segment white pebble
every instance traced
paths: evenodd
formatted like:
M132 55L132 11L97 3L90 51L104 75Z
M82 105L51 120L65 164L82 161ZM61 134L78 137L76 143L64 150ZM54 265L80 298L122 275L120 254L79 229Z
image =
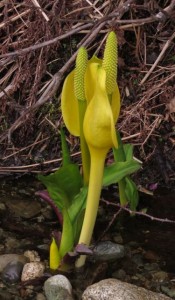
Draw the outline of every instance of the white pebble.
M43 275L45 267L43 263L39 262L33 262L25 264L24 268L23 269L21 277L21 281L25 281L37 278L37 277L41 277Z

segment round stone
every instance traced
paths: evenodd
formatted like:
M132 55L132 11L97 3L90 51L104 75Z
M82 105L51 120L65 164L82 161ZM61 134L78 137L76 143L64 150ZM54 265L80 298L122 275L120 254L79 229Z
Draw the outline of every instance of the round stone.
M125 253L125 249L123 245L117 244L110 241L103 241L99 243L92 249L93 251L93 259L101 261L109 261L119 259L124 257Z
M99 282L88 287L84 292L82 296L82 300L109 300L107 299L119 300L167 300L172 299L162 294L153 292L141 287L139 287L135 285L120 281L116 279L113 279L109 278L111 279L106 279Z
M44 289L47 300L72 300L72 287L69 281L65 276L61 275L55 275L46 280L44 285Z
M4 268L2 272L1 277L4 282L11 283L15 283L19 281L20 281L22 271L23 267L24 266L22 262L18 261L13 261L9 263L8 263L5 268Z
M32 262L25 264L25 265L23 269L21 277L21 281L26 281L34 279L42 276L44 272L45 267L43 263L39 262Z
M2 254L4 255L0 255L0 272L2 272L5 267L11 262L17 262L17 261L22 263L24 264L29 261L28 260L24 255L12 254Z

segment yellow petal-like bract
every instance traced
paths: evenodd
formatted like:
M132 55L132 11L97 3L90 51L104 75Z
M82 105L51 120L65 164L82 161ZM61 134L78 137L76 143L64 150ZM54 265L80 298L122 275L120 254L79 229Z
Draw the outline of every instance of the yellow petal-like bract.
M106 90L106 73L103 68L99 68L98 70L96 83L96 87L94 95L87 108L84 120L84 133L86 141L89 147L101 149L109 149L112 147L117 147L118 145L116 137L114 119L113 115Z
M71 134L75 136L79 136L80 134L79 119L79 111L77 97L84 97L84 93L82 92L82 80L80 85L79 86L81 90L80 92L76 91L77 96L75 94L75 84L77 90L78 88L78 83L75 83L75 81L78 81L78 75L77 73L77 78L75 80L75 70L73 70L73 71L69 73L64 82L61 97L61 108L64 121L67 128ZM98 67L102 64L102 60L98 59L97 57L93 56L87 63L86 71L84 76L83 77L85 91L85 98L88 104L92 98L93 95L95 90L96 84L97 73ZM84 68L83 71L81 69L82 74L84 72ZM82 59L85 60L85 57ZM84 99L80 99L78 100L82 100ZM85 56L85 54L82 55Z
M60 265L61 259L60 255L56 242L54 238L52 238L52 242L50 246L50 269L54 270L58 269L59 265Z
M96 86L97 76L98 69L102 64L102 60L97 58L98 57L94 56L88 61L88 63L85 75L85 93L88 105L91 100L94 94Z
M66 126L71 134L76 136L80 136L79 111L78 100L86 101L87 105L87 110L89 110L88 107L93 99L98 95L98 101L94 102L93 100L93 105L97 105L96 109L101 111L102 99L100 102L100 94L104 96L104 92L101 93L102 87L97 79L99 76L99 69L103 69L105 72L105 81L103 79L103 84L105 82L105 86L103 86L103 91L105 90L106 97L111 96L110 102L108 98L109 105L112 111L113 119L114 124L117 120L119 115L120 109L120 95L116 81L117 71L117 41L116 36L114 32L110 32L107 38L103 61L94 56L89 60L87 60L87 53L84 47L80 48L77 58L76 63L76 67L66 78L64 82L61 97L61 106L63 118ZM94 115L95 120L97 115Z
M75 71L73 70L66 78L64 82L61 97L61 108L64 121L67 128L71 134L75 136L79 136L80 132L79 125L79 118L78 103L74 93L74 77Z

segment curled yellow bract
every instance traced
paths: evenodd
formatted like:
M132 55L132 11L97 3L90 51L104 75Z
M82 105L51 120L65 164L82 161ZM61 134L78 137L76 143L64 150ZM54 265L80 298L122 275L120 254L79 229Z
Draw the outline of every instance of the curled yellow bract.
M100 148L108 150L112 147L117 147L118 143L117 142L115 130L115 125L114 118L112 110L112 106L111 106L109 101L108 96L106 89L106 74L105 70L101 67L99 67L97 72L96 85L94 94L87 108L84 119L84 124L83 128L86 141L89 147L96 148ZM118 112L115 106L115 112L118 116Z
M79 136L80 134L79 119L78 102L75 96L74 87L74 81L75 69L70 73L69 73L64 82L61 97L61 106L63 118L66 126L70 133L75 136ZM99 75L99 70L102 65L102 60L98 59L98 58L94 56L88 61L84 79L85 92L85 96L87 103L87 107L89 106L91 101L94 97L94 94L98 94L98 88L100 88L100 84L97 82L102 79L98 79ZM118 118L120 110L120 95L117 84L116 82L114 90L111 96L112 101L108 104L111 106L114 122L116 122ZM106 88L106 78L103 82L103 90L107 89ZM100 100L98 95L98 104L95 104L96 106L99 105L99 110L101 105ZM103 96L105 94L100 91L99 93Z

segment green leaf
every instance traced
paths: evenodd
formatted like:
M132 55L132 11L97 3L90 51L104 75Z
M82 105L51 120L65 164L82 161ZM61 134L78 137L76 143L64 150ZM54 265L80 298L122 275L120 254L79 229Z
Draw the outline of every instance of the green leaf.
M118 182L123 178L128 175L133 173L139 169L140 168L140 164L136 161L132 159L132 160L124 162L118 162L113 164L109 166L104 169L103 186L108 186L111 184L117 183Z
M55 172L47 176L39 175L38 177L39 179L46 187L50 196L56 205L62 210L63 207L68 207L71 205L74 198L79 192L83 184L81 175L80 174L78 166L74 164L71 164L64 166L59 169Z
M117 131L116 130L116 134L118 142L118 148L113 148L113 152L114 156L116 162L124 162L126 160L125 153L122 141L120 135L121 134Z
M86 201L88 190L89 189L85 186L83 186L80 191L79 194L74 197L74 200L73 200L71 205L68 210L71 221L73 224L76 220L78 215L85 209L86 205Z
M69 150L66 140L66 138L63 128L61 128L61 140L62 156L63 166L65 166L71 164L71 159Z
M63 221L64 219L63 226L62 235L59 250L59 252L62 258L68 253L66 252L72 251L74 244L74 238L73 229L67 209L63 208Z
M126 160L127 161L133 159L133 145L131 144L124 144L123 146L125 154Z
M137 204L138 206L139 196L136 184L135 184L131 178L127 177L125 179L126 183L125 188L125 193L129 202L129 203L131 210L136 210Z

